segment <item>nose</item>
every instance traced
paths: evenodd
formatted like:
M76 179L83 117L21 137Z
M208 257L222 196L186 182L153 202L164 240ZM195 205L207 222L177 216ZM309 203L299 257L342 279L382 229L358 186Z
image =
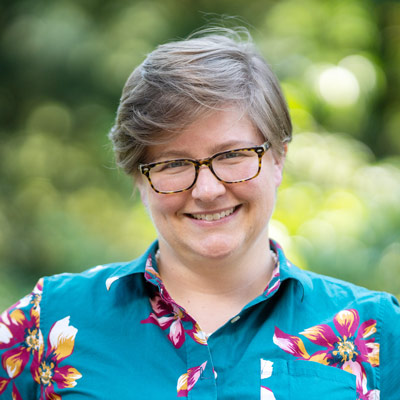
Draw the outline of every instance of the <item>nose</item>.
M198 176L195 185L192 190L192 194L193 198L204 201L212 201L224 194L225 194L226 190L224 183L218 180L207 166L204 165L200 167Z

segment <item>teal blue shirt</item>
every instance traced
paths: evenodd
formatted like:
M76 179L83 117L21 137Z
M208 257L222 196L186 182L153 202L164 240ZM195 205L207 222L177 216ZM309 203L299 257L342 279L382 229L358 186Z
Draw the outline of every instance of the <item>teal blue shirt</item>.
M279 256L271 280L263 293L248 304L234 317L211 335L207 335L190 315L169 296L157 271L155 255L158 246L157 241L139 258L131 262L98 266L80 274L63 274L41 279L31 294L3 313L0 318L0 399L45 399L58 400L93 399L143 399L150 400L188 398L195 400L228 399L296 400L331 399L400 400L400 311L398 301L389 294L371 291L354 285L299 269L288 261L279 245L271 240L270 247Z

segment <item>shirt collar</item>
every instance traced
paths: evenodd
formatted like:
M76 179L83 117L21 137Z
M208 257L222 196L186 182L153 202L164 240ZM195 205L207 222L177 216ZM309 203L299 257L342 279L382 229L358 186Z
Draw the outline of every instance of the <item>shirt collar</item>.
M138 258L132 261L125 263L116 265L116 267L106 280L105 284L108 291L109 291L114 282L118 281L118 280L127 276L140 273L145 274L146 265L150 257L151 262L153 266L156 265L155 255L158 248L158 242L156 239L150 246L145 253Z
M302 291L302 300L306 294L308 290L312 290L313 286L312 281L308 274L303 270L299 268L292 263L287 259L281 246L274 240L270 240L270 248L277 253L280 270L280 281L282 282L286 280L292 279L298 282L299 286Z
M146 277L147 280L158 286L161 283L156 266L157 265L155 256L159 246L156 239L150 246L145 253L135 260L122 264L117 264L116 267L106 280L106 286L109 291L113 283L124 277L135 274L140 273L144 274L150 272L148 267L146 272L146 266L152 266L152 274ZM279 277L281 282L292 279L298 282L302 290L302 299L308 290L312 290L313 287L311 278L303 271L290 262L286 257L280 245L275 240L270 240L270 248L277 254L279 266Z

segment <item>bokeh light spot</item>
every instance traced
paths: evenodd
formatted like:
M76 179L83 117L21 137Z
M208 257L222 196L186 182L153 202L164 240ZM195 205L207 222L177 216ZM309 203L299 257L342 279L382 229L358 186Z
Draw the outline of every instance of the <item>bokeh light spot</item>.
M318 85L319 93L326 102L337 107L343 107L350 106L357 102L360 92L360 88L357 80L353 73L347 69L339 66L332 66L323 71L320 75L318 81Z
M377 77L374 65L373 66L372 62L365 57L361 55L351 55L344 58L339 62L339 66L344 68L348 71L350 71L355 75L357 79L360 84L361 91L370 91L374 89L377 83Z
M46 103L40 105L34 109L28 117L27 126L28 130L35 132L46 133L53 133L57 136L62 136L69 133L72 125L72 117L70 111L63 105L55 103Z

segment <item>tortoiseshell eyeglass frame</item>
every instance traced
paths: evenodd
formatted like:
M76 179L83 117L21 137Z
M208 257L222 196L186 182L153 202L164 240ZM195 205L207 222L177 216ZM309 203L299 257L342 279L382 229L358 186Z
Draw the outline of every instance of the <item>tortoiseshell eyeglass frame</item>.
M152 189L156 192L162 194L171 194L183 192L190 190L195 184L199 174L199 170L202 165L207 166L216 178L221 182L229 184L239 183L251 180L257 177L260 172L262 164L262 157L271 146L269 142L267 141L261 145L247 148L242 148L219 152L208 158L198 160L194 159L177 159L138 165L138 168L141 173L146 176ZM258 156L258 170L254 176L242 180L232 181L226 181L220 178L215 172L212 166L213 160L219 156L240 151L254 151ZM180 161L178 162L185 161L193 164L195 168L195 176L191 185L186 188L174 191L161 191L155 188L152 182L150 175L151 169L159 165Z

